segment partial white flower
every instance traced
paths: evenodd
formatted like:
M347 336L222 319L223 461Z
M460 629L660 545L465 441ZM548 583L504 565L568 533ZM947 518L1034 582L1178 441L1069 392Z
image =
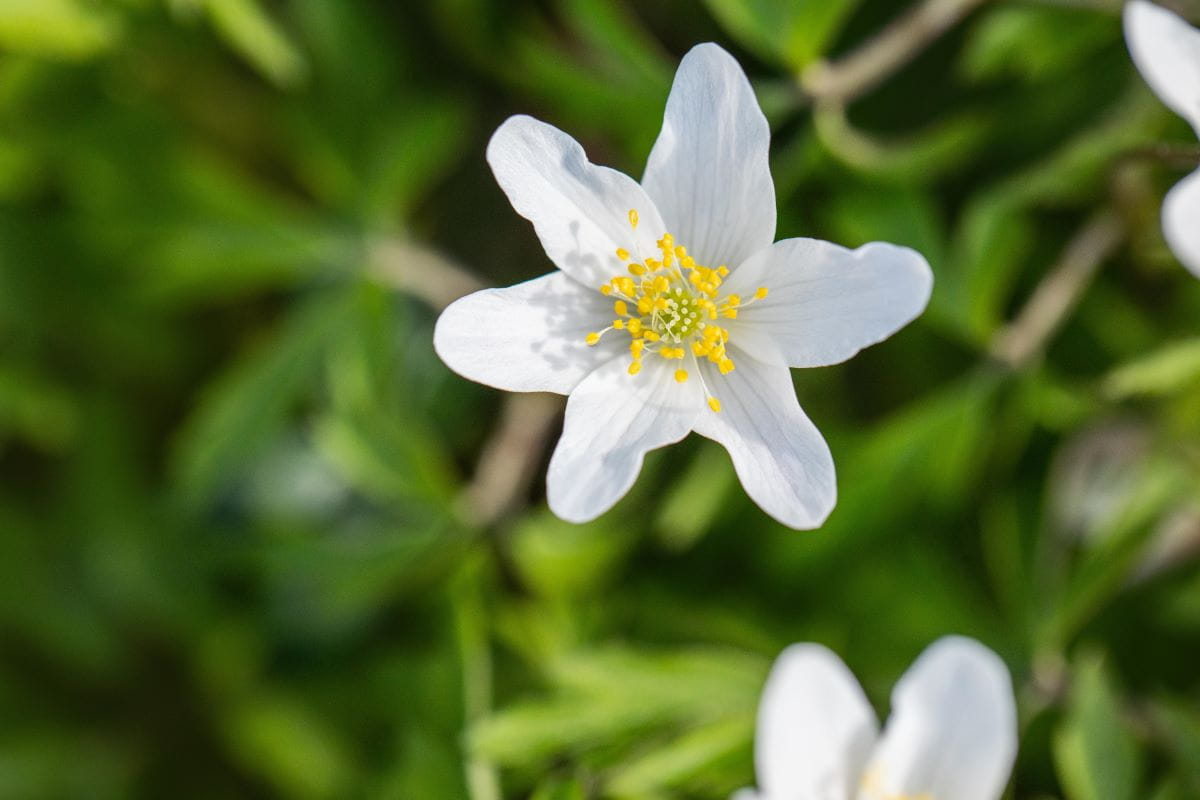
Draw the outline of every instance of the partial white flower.
M564 520L586 522L610 508L634 483L645 453L697 432L726 446L746 492L770 515L793 528L817 528L832 510L836 496L834 468L827 445L799 406L788 368L835 364L890 335L920 314L928 301L933 277L924 258L908 248L876 243L852 251L820 240L792 239L773 243L776 220L774 189L768 166L769 128L743 72L728 52L707 43L688 52L676 75L660 133L641 184L619 172L589 163L580 145L559 129L525 116L511 117L493 134L487 159L516 212L530 220L556 272L510 288L477 292L450 305L437 322L434 347L448 366L469 379L511 391L547 391L569 395L563 433L548 469L549 507Z
M854 676L836 655L818 644L799 644L785 650L772 669L760 704L755 750L758 789L738 792L734 800L998 800L1006 786L1017 749L1015 700L1008 671L997 655L973 639L946 636L928 647L901 679L892 693L891 716L881 736L876 716Z
M1146 81L1164 103L1190 123L1200 136L1200 32L1174 13L1144 0L1134 0L1125 7L1124 24L1127 42L1133 60ZM1162 219L1164 234L1174 253L1187 268L1200 277L1200 169L1176 185L1167 195L1163 203Z

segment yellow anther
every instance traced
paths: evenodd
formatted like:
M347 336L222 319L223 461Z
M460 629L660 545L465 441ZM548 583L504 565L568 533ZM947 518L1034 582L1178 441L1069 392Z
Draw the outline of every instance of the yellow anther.
M729 270L726 265L721 265L717 267L716 271L721 278L726 278L729 274Z
M720 401L716 398L711 396L707 398L707 403L710 409L714 412L720 412L721 408Z
M659 341L661 337L657 332L650 330L646 330L644 333L644 338L649 341L654 342Z
M600 291L602 295L606 296L610 295L612 291L612 287L606 284L606 285L600 287L599 291Z
M627 328L632 334L637 335L641 332L643 324L640 318L633 318L628 321Z
M656 271L662 267L662 262L652 258L647 258L644 263L647 269L651 271Z
M629 375L635 375L639 373L641 369L641 361L636 359L632 361L627 370Z
M614 304L614 312L621 316L627 316L628 312L627 304L623 301L618 300Z
M738 315L738 310L735 308L729 308L724 311L723 314L726 318L736 319Z
M741 299L739 295L733 294L726 298L725 302L728 307L736 307L740 305Z
M676 257L682 260L687 257L687 248L681 245L674 248L674 253Z
M719 361L718 367L722 375L727 374L735 369L734 363L730 358L725 358Z
M639 339L631 340L630 349L631 354L635 360L640 358L643 352L645 344L643 340Z
M616 256L622 261L626 261L630 260L630 255L629 251L623 248L618 248L616 251Z
M755 292L755 299L763 299L768 295L769 291L767 287L759 287Z
M612 327L615 329L621 330L625 329L625 319L617 319L613 320Z
M677 369L674 375L676 382L681 383L686 382L688 378L688 372L683 369Z
M638 225L639 219L638 213L636 209L630 209L628 213L628 217L631 227L636 229Z
M628 266L628 271L634 275L641 276L647 273L647 267L641 263L635 262L631 262Z
M612 280L613 286L619 291L627 296L631 296L635 294L635 285L632 279L626 276L620 276Z
M589 346L593 346L599 342L601 337L600 333L594 332L589 332L586 337L586 342Z
M637 300L637 307L640 314L649 314L652 309L653 302L651 298L643 296Z

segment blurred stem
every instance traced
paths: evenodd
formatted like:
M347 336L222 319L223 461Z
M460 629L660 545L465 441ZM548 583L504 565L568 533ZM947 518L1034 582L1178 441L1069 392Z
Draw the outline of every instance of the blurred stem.
M469 271L433 248L409 242L391 239L381 239L370 247L367 260L367 275L382 284L411 294L439 311L458 298L475 291L485 288L485 284Z
M464 493L464 516L473 525L491 527L519 505L518 500L527 494L544 451L544 446L563 408L562 397L544 394L506 394L499 424L483 448L473 480ZM439 311L461 296L485 288L485 284L471 272L432 248L398 240L386 239L377 242L370 248L367 272L374 280L417 297Z
M911 8L876 35L848 55L835 62L819 61L806 68L800 76L801 87L814 98L827 103L848 104L876 87L888 77L913 59L930 44L959 22L969 13L990 0L926 0Z
M1015 370L1022 369L1041 353L1051 336L1057 331L1078 302L1103 262L1113 254L1125 237L1124 225L1114 212L1106 208L1094 214L1069 241L1058 262L1045 276L1014 320L996 334L989 349L994 358Z
M489 646L485 610L480 584L482 578L480 561L473 559L466 564L456 581L453 593L456 632L460 649L463 695L464 727L468 732L480 721L490 714L492 702L492 660ZM470 800L501 800L500 780L495 765L475 752L468 741L464 746L464 770Z
M474 477L465 495L467 513L473 523L489 527L515 508L518 498L527 494L553 425L563 409L564 400L555 394L513 394L506 397L499 426L483 448Z
M1140 161L1157 161L1172 167L1188 169L1193 169L1200 165L1200 146L1163 143L1156 143L1128 151L1121 156L1118 168L1125 162Z

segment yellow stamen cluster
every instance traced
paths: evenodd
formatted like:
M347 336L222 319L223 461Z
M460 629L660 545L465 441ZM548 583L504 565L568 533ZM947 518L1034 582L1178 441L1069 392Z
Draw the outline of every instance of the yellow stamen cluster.
M708 359L724 376L736 368L726 349L730 332L715 322L720 319L737 319L739 309L767 296L767 288L757 288L753 299L745 302L736 294L720 297L720 288L730 269L723 265L713 268L697 263L684 246L677 244L669 232L656 242L657 252L649 258L621 247L616 250L616 257L624 263L629 274L614 277L599 289L603 295L615 298L613 310L616 317L606 330L586 335L587 344L594 345L610 330L625 330L631 335L629 375L639 374L645 354L655 354L665 359L681 361L691 356L699 376L699 359ZM681 384L689 379L689 371L679 367L673 375ZM631 228L636 229L639 221L637 210L631 208L628 217ZM715 413L720 410L720 401L709 394L706 402Z

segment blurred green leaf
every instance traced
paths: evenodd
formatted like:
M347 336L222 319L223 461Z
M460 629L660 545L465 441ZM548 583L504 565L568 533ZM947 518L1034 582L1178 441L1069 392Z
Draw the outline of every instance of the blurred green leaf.
M39 374L17 366L10 367L0 362L0 450L2 450L6 439L11 436L19 437L48 450L60 449L69 443L74 434L77 423L77 412L74 399L68 389Z
M218 32L231 46L273 83L282 87L294 87L307 77L308 67L305 58L288 36L263 10L257 0L205 0L206 7Z
M1169 395L1194 385L1200 378L1200 339L1192 339L1168 344L1157 351L1115 369L1106 376L1103 385L1105 394L1114 399L1119 400L1139 395Z
M612 772L607 782L609 792L616 797L636 798L673 787L696 776L703 776L713 762L747 749L753 737L755 721L754 712L744 714L697 727L684 733L677 738L628 762Z
M706 6L726 30L745 47L764 59L776 62L796 72L821 57L846 20L862 0L705 0Z
M612 578L635 541L629 532L614 528L601 522L584 526L564 522L548 512L523 518L509 533L514 567L528 586L535 591L550 597L584 595L594 592Z
M1123 719L1112 683L1102 660L1092 656L1081 661L1073 676L1069 715L1055 737L1054 748L1057 769L1069 800L1132 800L1137 796L1142 766L1137 744Z
M274 339L259 345L213 381L199 398L175 445L174 466L182 496L192 503L204 503L239 480L248 463L283 426L287 415L312 387L333 333L346 322L350 304L340 296L319 299L297 309Z
M994 8L974 26L963 54L962 69L973 80L995 79L1013 76L1030 81L1051 79L1077 66L1119 36L1119 20L1117 16L1094 8L1082 7L1077 8L1046 6L999 6Z
M70 59L81 59L95 55L113 45L120 32L119 19L109 10L76 0L5 0L0 6L0 48L46 56Z
M319 798L337 796L344 788L350 766L340 744L331 730L300 703L280 695L274 698L263 698L234 711L223 723L229 746L245 768L266 779L283 795L300 798Z

